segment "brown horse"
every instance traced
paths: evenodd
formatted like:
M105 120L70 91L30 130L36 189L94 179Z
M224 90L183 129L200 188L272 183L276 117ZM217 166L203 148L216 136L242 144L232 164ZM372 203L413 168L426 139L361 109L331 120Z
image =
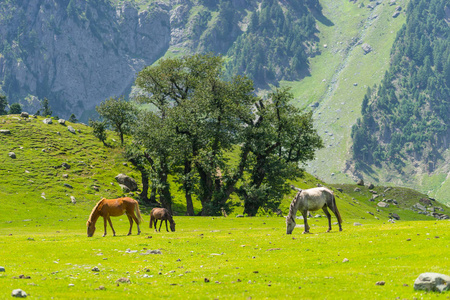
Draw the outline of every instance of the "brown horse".
M310 228L307 222L307 215L308 211L314 211L322 209L328 218L328 228L327 232L331 231L331 216L327 209L327 206L334 213L338 221L339 229L342 232L342 219L338 210L333 192L325 187L320 187L302 190L293 186L290 187L298 191L297 195L295 196L290 205L289 213L286 219L286 233L291 234L296 225L295 218L297 210L300 210L302 214L304 222L304 233L309 233Z
M138 235L140 234L140 230L139 225L142 219L140 214L139 205L137 201L133 199L128 197L113 199L103 199L99 201L93 209L87 222L87 233L88 237L92 237L95 231L95 225L97 220L101 215L104 219L104 236L106 235L107 221L108 221L111 227L114 237L115 235L115 231L111 221L110 216L120 216L126 213L130 223L130 228L128 234L130 236L132 231L133 219L136 223L138 228ZM136 210L137 218L135 212Z
M172 217L172 216L167 209L163 208L153 208L150 215L150 226L148 227L152 228L152 224L154 224L155 230L156 231L158 231L157 228L157 221L160 220L161 222L159 228L159 232L160 231L163 221L165 221L166 229L168 231L167 221L171 222L170 223L170 228L172 232L175 232L175 223Z

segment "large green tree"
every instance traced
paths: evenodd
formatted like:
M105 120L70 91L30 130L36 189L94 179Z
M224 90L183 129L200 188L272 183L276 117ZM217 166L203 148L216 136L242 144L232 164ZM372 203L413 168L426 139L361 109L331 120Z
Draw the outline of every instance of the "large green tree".
M274 91L268 99L263 100L255 96L253 82L248 78L237 76L228 81L222 78L223 58L207 54L161 60L157 65L148 67L139 73L136 84L143 91L138 98L141 103L152 103L155 109L141 116L136 130L133 136L137 143L144 146L151 165L167 173L177 174L186 196L187 211L189 215L193 215L192 194L202 203L201 215L215 215L229 209L231 194L237 191L246 203L246 212L254 216L259 207L275 208L287 190L286 179L293 179L301 173L298 164L314 156L314 150L322 146L321 141L313 128L310 114L303 114L289 103L293 96L285 89ZM230 153L237 154L237 159L229 159ZM157 175L160 185L164 182L162 177ZM243 176L246 171L250 176Z
M131 125L135 122L137 113L137 109L134 104L125 100L124 97L111 97L104 101L98 106L96 106L96 110L101 117L105 119L109 126L111 126L119 135L121 141L121 145L125 144L124 143L124 135L130 131Z
M304 113L292 104L293 96L286 87L271 92L266 100L260 99L256 105L255 118L247 124L244 148L248 147L250 151L250 158L246 169L250 176L242 178L243 183L237 191L244 201L244 214L255 215L261 207L265 209L273 209L277 208L285 194L289 193L290 188L287 180L293 180L301 175L302 170L298 165L314 158L315 151L323 146L322 141L313 126L312 113Z

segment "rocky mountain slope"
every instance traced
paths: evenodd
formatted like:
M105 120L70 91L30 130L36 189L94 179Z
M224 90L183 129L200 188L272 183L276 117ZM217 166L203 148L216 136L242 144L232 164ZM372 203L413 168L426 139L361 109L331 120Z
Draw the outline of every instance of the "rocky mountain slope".
M109 1L86 1L82 0L60 1L47 0L43 1L1 1L0 6L0 34L3 43L0 47L0 78L2 78L2 90L8 97L10 103L19 102L33 114L40 106L38 99L47 97L55 114L66 117L73 113L80 117L85 112L91 110L101 101L110 96L116 96L127 94L134 80L136 72L140 71L143 67L152 63L164 53L170 43L170 15L164 5L153 5L142 11L127 2L117 8Z

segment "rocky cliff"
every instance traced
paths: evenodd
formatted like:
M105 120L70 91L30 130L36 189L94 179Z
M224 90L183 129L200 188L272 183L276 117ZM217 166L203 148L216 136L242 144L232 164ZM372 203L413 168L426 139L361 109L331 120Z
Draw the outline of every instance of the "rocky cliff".
M23 105L24 109L34 113L40 106L38 99L48 98L54 113L62 117L74 113L79 116L86 111L92 110L101 101L108 97L126 94L134 80L136 73L159 58L170 45L170 13L165 5L152 4L146 9L140 10L128 2L116 8L109 0L94 1L76 0L24 0L0 2L0 35L3 42L0 46L0 75L3 91L8 97L10 103L19 102Z

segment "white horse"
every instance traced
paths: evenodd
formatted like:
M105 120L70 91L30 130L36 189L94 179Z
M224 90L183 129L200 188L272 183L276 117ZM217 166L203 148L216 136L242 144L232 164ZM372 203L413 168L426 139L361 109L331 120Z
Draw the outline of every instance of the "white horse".
M322 209L327 216L329 227L327 231L328 233L331 229L331 216L326 207L330 208L337 218L340 231L342 231L341 222L342 224L342 219L336 205L334 194L332 191L324 187L313 188L304 190L292 186L290 187L298 191L297 195L295 196L290 205L289 213L286 219L286 233L290 235L296 226L295 217L298 209L301 211L304 221L304 227L305 229L303 233L309 233L310 228L307 222L307 217L308 211L314 211Z

